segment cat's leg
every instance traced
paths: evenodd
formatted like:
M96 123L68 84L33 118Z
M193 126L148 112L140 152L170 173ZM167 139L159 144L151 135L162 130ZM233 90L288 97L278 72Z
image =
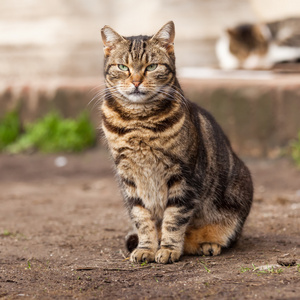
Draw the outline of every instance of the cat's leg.
M196 216L190 224L187 230L185 238L184 254L217 255L221 254L221 249L227 247L239 237L245 221L249 213L251 206L253 194L253 190L251 178L249 171L240 161L235 161L234 173L239 175L228 184L223 201L207 201L205 209L202 206L201 210L206 211L206 215Z
M139 262L143 262L145 261L150 262L154 261L156 252L158 248L158 239L156 227L155 223L149 210L144 207L141 200L137 201L136 199L128 199L127 202L132 203L132 207L130 211L130 216L136 228L138 237L138 245L136 249L131 253L130 257L130 261L138 263Z
M240 227L237 223L237 221L230 221L217 224L210 224L202 226L198 228L191 227L187 229L185 237L184 246L184 254L195 254L212 256L219 255L221 252L222 247L228 247L230 243L234 240L238 233Z
M178 205L181 201L175 201L169 200L167 207L164 214L161 231L161 241L160 248L157 252L155 256L155 261L158 263L172 263L179 260L180 257L183 252L184 240L186 229L191 217L193 211L192 207L187 207L182 205Z

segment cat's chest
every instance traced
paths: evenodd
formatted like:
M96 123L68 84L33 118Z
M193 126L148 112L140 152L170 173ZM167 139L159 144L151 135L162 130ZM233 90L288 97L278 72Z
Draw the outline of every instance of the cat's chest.
M138 139L132 139L121 148L120 147L121 154L117 155L115 160L117 164L117 170L120 176L134 182L135 186L134 195L142 199L145 205L155 216L162 217L168 198L168 188L167 183L169 178L175 173L178 168L171 159L169 155L165 152L163 148L158 147L158 143L152 143L148 140Z
M151 142L151 138L132 138L122 144L115 153L115 159L118 163L118 169L128 170L130 168L134 172L136 176L151 177L155 176L158 177L163 177L172 169L173 165L172 161L170 157L170 153L164 149L162 144L157 140Z

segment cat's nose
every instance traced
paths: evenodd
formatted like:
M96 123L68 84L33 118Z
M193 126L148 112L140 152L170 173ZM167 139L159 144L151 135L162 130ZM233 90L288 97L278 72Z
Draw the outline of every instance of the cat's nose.
M141 81L132 81L133 85L137 88L141 83Z

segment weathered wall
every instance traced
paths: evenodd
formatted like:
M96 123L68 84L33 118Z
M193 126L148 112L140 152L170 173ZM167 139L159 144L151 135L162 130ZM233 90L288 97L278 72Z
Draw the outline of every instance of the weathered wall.
M287 17L296 16L300 16L300 1L298 0L249 0L254 13L255 13L258 19L264 21L271 21Z
M199 104L212 113L223 129L227 134L235 150L241 154L254 157L268 157L273 158L282 155L284 150L288 147L291 140L297 138L300 127L300 91L300 75L282 78L280 77L268 82L262 82L252 81L248 82L230 81L217 82L201 81L196 82L184 81L183 86L187 96L193 101Z
M300 108L300 75L275 78L267 82L255 80L245 82L240 80L193 80L181 79L180 81L187 97L191 100L199 104L211 112L220 124L231 141L234 149L241 155L256 157L277 157L288 144L290 140L296 138L300 127L300 120L299 116ZM84 110L88 110L96 127L100 125L100 119L98 107L99 103L98 92L102 91L97 80L91 81L73 80L58 84L44 85L40 83L34 86L8 86L0 96L1 109L0 116L6 111L18 107L20 111L23 122L27 122L42 116L47 112L53 109L59 110L66 117L75 116Z

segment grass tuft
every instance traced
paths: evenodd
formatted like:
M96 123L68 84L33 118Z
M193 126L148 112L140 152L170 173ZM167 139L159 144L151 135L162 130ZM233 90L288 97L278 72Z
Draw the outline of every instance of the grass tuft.
M0 151L4 150L6 147L16 141L20 134L20 123L18 114L15 110L10 112L6 113L2 119L0 121Z
M32 266L31 267L31 263L28 259L27 264L27 269L30 270L31 270Z
M299 130L298 136L298 140L295 140L295 141L291 143L291 154L293 159L298 167L300 167L300 132Z
M200 261L199 259L200 264L203 266L207 273L210 273L211 271L207 266L204 261Z
M268 266L264 269L259 268L261 267L256 267L252 262L252 268L246 267L240 267L240 272L243 273L251 271L257 275L266 274L280 274L284 271L283 270L282 268L276 268L273 266L272 265L270 266L266 265Z
M94 145L96 140L96 135L95 130L86 113L82 113L77 119L63 119L60 114L56 112L51 112L41 119L33 123L27 124L25 127L25 133L14 143L5 148L9 153L18 153L33 150L37 150L45 153L66 152L79 152Z

